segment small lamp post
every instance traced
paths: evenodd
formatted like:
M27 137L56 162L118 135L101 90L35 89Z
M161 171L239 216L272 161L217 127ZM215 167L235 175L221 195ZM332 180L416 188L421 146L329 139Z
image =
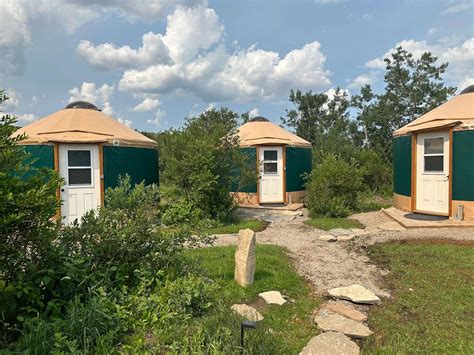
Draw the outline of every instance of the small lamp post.
M257 323L256 321L255 321L246 320L241 322L241 328L240 347L240 354L243 355L244 353L244 337L245 329L256 329Z

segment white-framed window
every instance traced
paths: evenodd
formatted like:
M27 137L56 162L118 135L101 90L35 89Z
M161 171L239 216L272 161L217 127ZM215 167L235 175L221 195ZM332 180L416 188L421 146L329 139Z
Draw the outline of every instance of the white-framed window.
M90 150L67 150L68 168L68 186L92 186L93 177L92 174L93 174L91 152Z
M278 150L264 150L263 155L263 173L266 175L277 175L278 173Z
M428 138L424 139L424 173L444 173L444 137L436 137L434 138Z

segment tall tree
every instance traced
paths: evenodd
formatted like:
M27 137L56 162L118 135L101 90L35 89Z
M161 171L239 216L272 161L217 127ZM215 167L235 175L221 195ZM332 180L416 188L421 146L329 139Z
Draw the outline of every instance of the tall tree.
M323 151L328 151L338 153L341 148L351 144L351 139L352 135L355 131L355 124L350 121L348 109L350 102L345 91L336 88L333 98L324 93L314 93L311 91L303 93L299 90L291 90L289 100L294 104L295 108L286 112L286 117L281 118L283 124L294 129L295 133L299 136L311 142L316 149Z
M446 86L441 78L449 63L436 64L437 58L429 52L423 53L419 59L414 59L413 55L400 46L390 57L384 59L386 66L386 72L384 77L385 89L383 93L378 95L374 93L369 85L362 87L360 94L353 97L350 104L357 109L356 119L363 137L363 145L377 151L387 162L391 161L392 155L391 144L393 131L409 123L418 117L443 103L456 91L455 87Z

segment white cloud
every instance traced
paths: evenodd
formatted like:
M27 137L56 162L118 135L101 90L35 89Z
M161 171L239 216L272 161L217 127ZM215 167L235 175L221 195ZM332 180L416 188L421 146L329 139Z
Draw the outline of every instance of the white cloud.
M115 85L104 84L98 88L95 83L83 82L80 88L75 87L68 92L70 95L69 102L78 101L86 101L96 105L101 106L102 112L107 115L111 116L115 113L110 103L110 100L113 94L115 89Z
M256 117L260 115L258 108L253 108L253 109L249 111L249 117L251 118Z
M445 9L440 13L444 15L449 15L467 11L474 9L474 2L471 0L463 0L459 1L449 1L450 5Z
M158 127L161 125L162 119L166 117L166 112L162 110L158 109L155 114L155 119L148 119L147 122L149 124L156 125L154 126Z
M437 33L438 31L439 30L435 27L431 27L427 32L427 36L430 37Z
M21 124L28 124L38 119L38 118L39 117L34 114L28 113L24 113L26 114L17 115L18 122Z
M5 110L11 112L16 111L14 110L19 107L20 99L22 95L17 91L13 89L7 89L5 93L8 98L8 100L3 102L1 106Z
M133 122L132 120L125 119L121 117L117 118L118 121L128 127L132 127L131 126Z
M206 0L74 0L0 0L0 72L15 75L23 75L26 65L25 48L30 45L37 33L43 31L46 26L58 31L62 31L71 34L84 25L109 13L118 14L132 22L137 20L152 22L162 18L166 14L177 7L184 8L205 4ZM144 53L138 51L134 53L132 49L125 53L120 52L120 59L127 55L136 56L145 62L148 55L153 57L156 53L152 51L148 52L145 47ZM80 47L82 51L91 52L93 57L95 47L89 42L83 42Z
M161 104L160 100L156 99L148 98L147 96L142 102L135 106L132 110L138 112L150 112L154 110Z
M362 87L366 85L370 85L374 84L377 80L379 75L379 72L375 71L370 71L369 73L360 75L358 76L354 79L348 84L348 87L352 89L357 89Z
M429 51L434 55L438 57L438 63L448 62L449 64L445 74L445 78L450 84L460 86L465 79L474 78L474 66L471 64L474 63L474 36L461 44L450 46L446 43L442 43L430 44L426 41L405 40L398 43L383 56L367 62L365 66L372 69L385 69L385 64L383 59L388 57L395 52L396 48L400 46L413 54L415 58L419 58L423 53Z
M167 17L165 35L150 33L143 36L143 45L138 49L133 49L128 46L117 47L109 43L94 45L86 41L81 41L76 51L93 67L106 69L121 68L125 69L119 84L119 89L137 95L180 93L184 92L193 93L206 101L245 100L265 99L284 94L291 88L316 90L328 87L330 73L324 67L326 58L321 51L321 46L319 42L306 43L302 48L293 50L282 57L276 52L260 49L255 45L243 50L235 43L228 49L224 42L224 28L214 10L202 5L189 8L179 7Z

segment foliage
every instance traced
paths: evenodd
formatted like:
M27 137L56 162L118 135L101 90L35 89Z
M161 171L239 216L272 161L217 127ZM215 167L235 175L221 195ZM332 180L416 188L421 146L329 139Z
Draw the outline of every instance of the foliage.
M385 85L385 91L380 94L374 94L369 84L361 88L360 94L353 97L351 105L358 110L356 117L363 140L359 140L363 145L376 151L384 161L391 162L392 155L391 144L393 131L407 124L416 118L442 104L455 92L456 88L444 85L442 77L449 63L436 64L437 58L429 52L423 53L419 59L414 59L412 54L400 47L389 57L384 59L386 66L386 72L384 77Z
M311 174L307 186L307 193L305 201L312 216L345 217L357 208L357 193L362 190L362 174L360 169L353 163L349 163L339 159L334 154L328 154L322 158L322 162L316 165Z
M210 234L233 234L238 232L243 229L250 229L256 232L260 232L264 230L267 225L265 221L254 219L244 219L242 220L235 220L209 229L206 231Z
M208 110L196 117L189 118L183 128L168 131L161 136L162 145L160 147L164 163L163 179L169 185L173 186L179 195L174 197L179 201L180 206L175 207L182 216L175 219L165 212L165 219L174 224L189 219L205 218L222 221L228 218L234 207L233 199L230 193L233 186L244 186L255 173L254 169L250 170L250 165L247 158L238 150L238 138L235 134L238 126L238 115L230 110L225 108Z
M354 219L339 218L323 217L315 217L303 222L306 224L319 229L327 231L332 229L341 228L347 229L354 228L364 228L364 226L358 221Z
M474 341L472 335L474 295L472 291L474 268L474 245L472 241L458 242L443 240L417 241L376 244L369 248L369 255L373 261L390 271L385 278L385 286L394 297L384 301L383 305L372 308L369 315L369 325L375 334L367 339L363 347L364 353L393 353L467 354L474 352Z
M256 308L264 317L255 330L246 332L246 354L298 354L312 336L317 335L318 331L311 315L322 301L315 297L310 287L296 271L285 249L281 247L269 245L257 245L256 254L257 260L254 284L244 288L237 285L233 280L235 246L218 247L186 250L184 256L193 260L204 268L204 273L215 282L218 288L218 296L220 301L213 310L194 323L189 332L194 335L191 344L184 348L179 348L178 353L197 353L238 354L240 318L231 314L229 308L236 303L246 303ZM295 302L289 302L282 306L267 305L259 300L258 293L273 289L279 290Z

